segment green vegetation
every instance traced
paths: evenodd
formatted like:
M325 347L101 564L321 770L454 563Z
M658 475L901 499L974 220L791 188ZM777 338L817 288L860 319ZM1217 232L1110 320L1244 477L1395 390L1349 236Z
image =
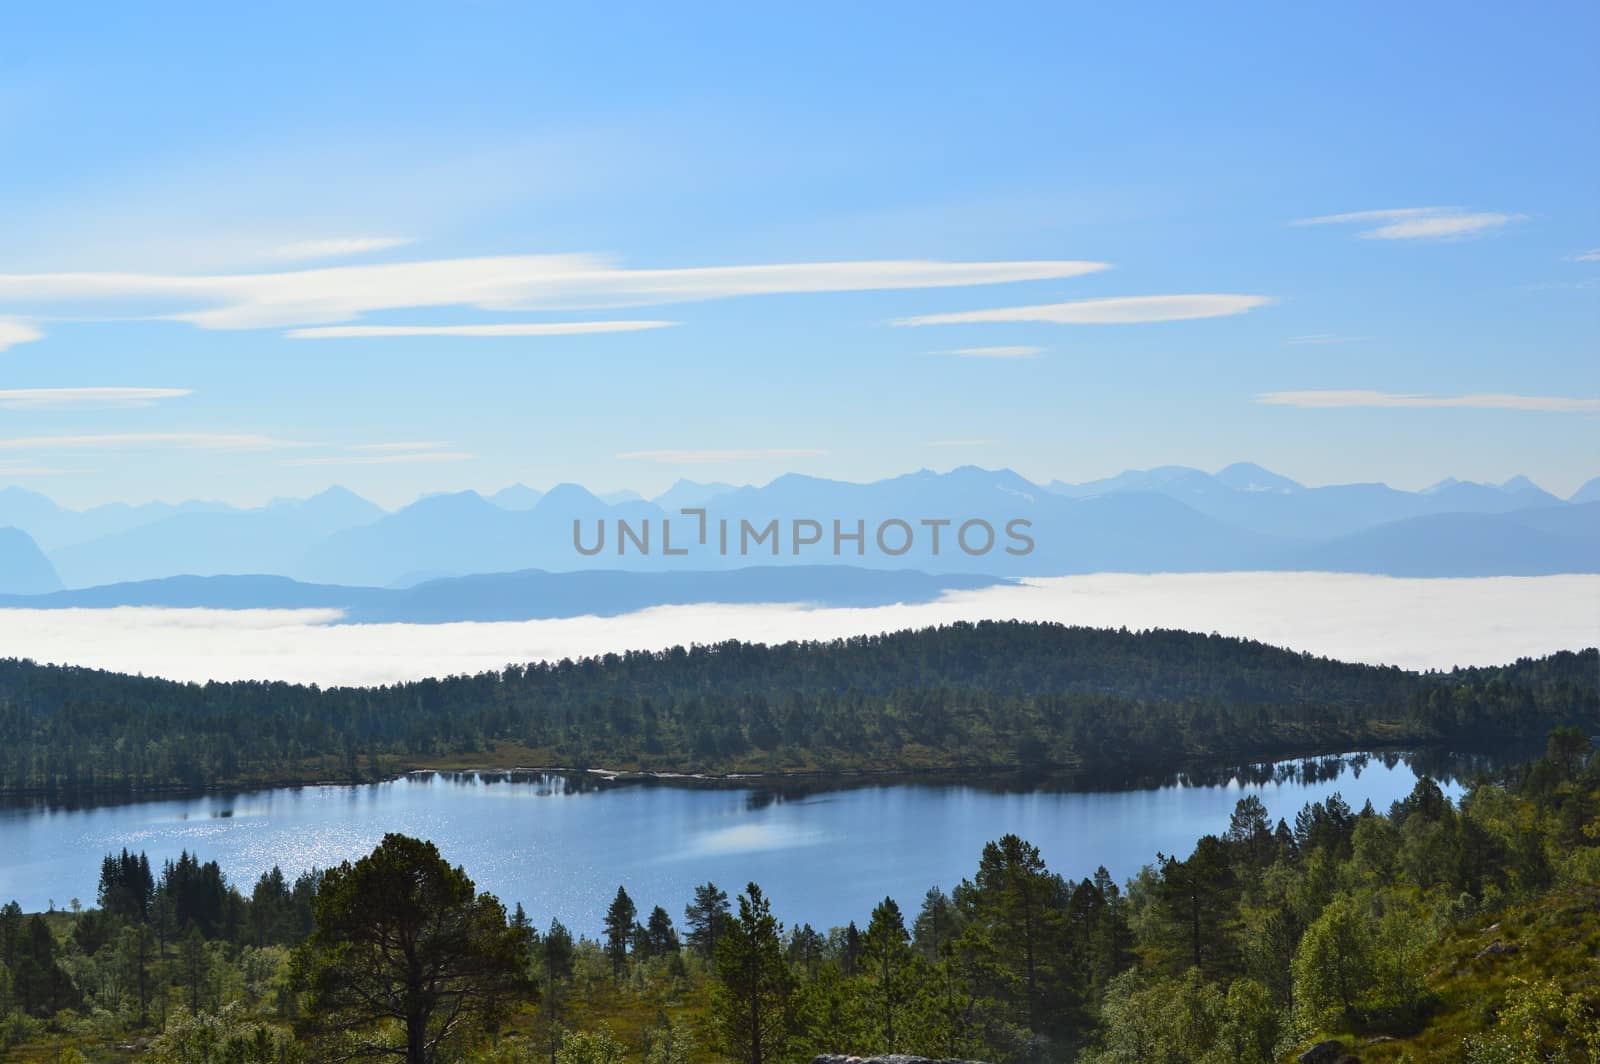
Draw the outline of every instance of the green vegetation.
M493 1064L684 1064L704 1060L786 1064L819 1052L899 1052L1011 1062L1274 1062L1335 1038L1364 1061L1571 1062L1600 1060L1600 760L1578 728L1552 732L1544 756L1494 779L1480 779L1457 806L1428 778L1388 811L1353 810L1335 796L1274 825L1253 795L1239 801L1226 833L1200 839L1187 857L1161 855L1121 887L1104 872L1074 884L1051 872L1028 842L1010 835L984 846L973 877L948 890L929 889L911 920L894 898L876 904L860 928L783 927L756 883L731 896L709 882L685 899L683 936L660 905L647 914L620 888L595 939L506 911L426 843L391 835L368 858L291 882L271 871L243 894L212 864L187 855L155 872L139 853L107 856L94 909L27 917L13 904L0 911L0 1052L21 1061L150 1059L157 1062L263 1064L362 1058Z
M1012 622L988 622L823 643L723 644L504 668L497 672L373 688L324 689L280 683L188 684L13 660L0 662L0 793L66 797L328 778L363 779L421 766L591 766L685 771L1016 770L1124 779L1131 773L1174 769L1190 760L1247 760L1402 744L1494 744L1568 725L1600 729L1600 652L1562 653L1501 668L1426 674L1336 662L1235 639L1166 631L1131 633Z

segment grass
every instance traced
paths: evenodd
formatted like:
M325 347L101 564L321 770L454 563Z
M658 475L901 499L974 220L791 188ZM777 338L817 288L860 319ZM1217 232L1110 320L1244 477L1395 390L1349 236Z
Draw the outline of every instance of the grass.
M1600 883L1550 892L1539 899L1472 920L1451 930L1435 948L1428 973L1429 988L1437 995L1437 1004L1417 1035L1367 1044L1370 1035L1341 1032L1335 1035L1368 1064L1403 1060L1453 1062L1461 1060L1463 1039L1492 1027L1509 991L1518 981L1554 980L1567 994L1576 993L1600 1005ZM1495 943L1515 948L1515 952L1485 953Z

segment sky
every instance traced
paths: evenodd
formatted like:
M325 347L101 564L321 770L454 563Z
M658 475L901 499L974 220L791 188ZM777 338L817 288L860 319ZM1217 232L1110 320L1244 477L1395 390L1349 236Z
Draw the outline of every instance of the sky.
M1378 480L1413 490L1448 476L1497 482L1521 473L1563 496L1600 470L1600 74L1592 60L1600 9L1578 2L1493 10L1440 4L1198 8L1191 5L527 5L486 1L460 4L25 5L0 17L0 486L18 484L73 505L198 497L248 504L342 484L390 506L432 491L578 481L595 490L659 491L678 478L760 483L787 471L856 480L970 463L1072 482L1160 464L1259 463L1309 484Z

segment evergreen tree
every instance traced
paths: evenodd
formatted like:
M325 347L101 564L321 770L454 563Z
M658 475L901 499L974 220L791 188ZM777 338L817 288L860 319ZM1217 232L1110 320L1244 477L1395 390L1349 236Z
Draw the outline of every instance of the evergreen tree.
M650 913L646 925L646 938L650 956L665 956L679 951L680 945L678 936L669 914L660 906L655 906Z
M901 1021L899 1033L904 1031L904 1012L914 992L914 962L916 958L910 946L910 940L899 906L890 898L886 898L874 910L866 933L862 939L863 969L869 988L869 1005L876 1018L877 1036L884 1052L898 1053L903 1040L897 1037L897 1020Z
M636 906L623 887L619 886L617 893L607 912L604 925L605 935L605 953L611 963L614 975L619 976L626 970L630 943L634 936L637 912Z
M370 855L327 871L316 899L316 930L297 953L297 979L309 993L313 1022L321 1032L354 1037L372 1053L403 1057L407 1064L433 1064L445 1042L474 1024L493 1024L511 1000L532 995L526 937L508 925L504 908L493 895L479 894L462 869L449 867L432 844L390 833Z
M742 1064L761 1064L782 1059L795 1026L794 1011L796 984L782 953L782 926L771 913L770 904L757 885L752 882L738 899L738 916L730 921L718 944L716 963L717 982L712 995L712 1020L724 1051Z
M685 918L688 929L687 940L692 950L704 957L715 958L717 941L731 914L728 894L713 883L708 883L695 887L693 900L685 907Z

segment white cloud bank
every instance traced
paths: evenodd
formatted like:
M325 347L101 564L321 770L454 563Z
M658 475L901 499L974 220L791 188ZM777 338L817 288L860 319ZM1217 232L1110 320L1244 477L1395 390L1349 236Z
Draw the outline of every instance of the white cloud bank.
M935 314L903 318L891 323L897 326L918 326L973 323L1026 322L1079 325L1152 323L1204 319L1237 315L1274 302L1269 296L1226 294L1189 294L1106 298L1050 304Z
M140 387L68 387L59 388L0 389L0 408L14 409L63 408L121 408L150 406L157 400L192 395L191 389Z
M67 303L93 303L136 308L140 317L155 313L211 330L301 326L347 322L374 311L460 306L498 312L585 309L673 304L757 295L957 287L1067 278L1106 269L1105 263L1078 261L946 262L929 261L866 261L633 270L594 255L530 255L450 259L333 267L282 272L192 276L161 274L92 272L0 275L0 307L36 307Z
M1302 219L1292 223L1298 226L1341 225L1366 225L1359 235L1366 239L1399 240L1460 238L1482 234L1522 219L1523 215L1493 212L1471 212L1458 207L1435 207L1398 208L1353 212Z
M1355 390L1325 390L1321 391L1284 391L1258 394L1254 400L1259 403L1317 409L1352 408L1457 408L1569 413L1600 413L1600 399L1588 398L1528 396L1504 394L1475 394L1455 396L1440 396Z
M1345 660L1423 668L1499 664L1524 656L1594 645L1600 625L1600 575L1460 579L1405 579L1349 574L1295 573L1152 574L1105 574L1029 581L1026 585L952 594L932 604L858 609L810 609L794 606L707 605L662 607L612 618L430 625L330 625L334 611L226 611L129 608L105 610L0 610L0 641L10 655L188 680L273 679L330 684L371 684L500 668L507 663L733 639L769 642L831 638L967 620L1019 618L1106 627L1169 627L1247 637Z

